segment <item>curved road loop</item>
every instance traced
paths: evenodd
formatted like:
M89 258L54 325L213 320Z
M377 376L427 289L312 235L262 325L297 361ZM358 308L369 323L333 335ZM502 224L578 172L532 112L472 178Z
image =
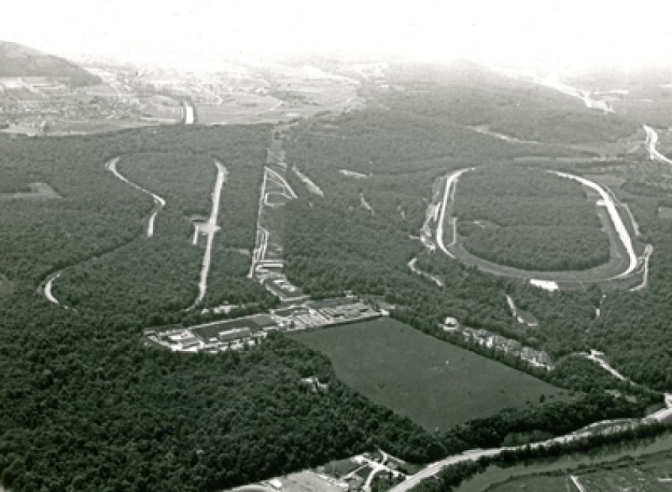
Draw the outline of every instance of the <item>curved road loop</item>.
M648 244L645 249L644 256L643 277L642 282L638 285L630 289L630 292L636 292L642 290L647 287L648 283L649 275L649 263L651 255L654 249L652 245Z
M199 293L195 301L187 310L192 310L202 301L206 294L207 290L207 282L211 261L212 248L215 234L219 229L217 225L217 221L222 188L228 174L226 169L219 161L214 161L217 168L217 176L212 195L212 209L207 223L200 228L201 232L207 235L206 249L203 258L202 266L199 284Z
M62 272L63 271L59 271L49 276L49 277L44 285L43 290L44 295L48 301L58 306L68 309L68 307L60 303L55 297L52 292L53 282L61 276Z
M614 277L614 279L626 277L636 269L638 263L638 259L633 247L631 238L617 210L613 199L601 186L585 178L557 171L548 171L561 177L574 180L598 192L604 203L621 241L626 250L629 261L629 266L624 272Z
M407 264L409 268L412 272L425 278L435 283L438 287L443 287L443 283L438 277L423 271L419 269L416 265L417 261L417 256L411 260Z
M154 227L155 219L160 210L164 207L166 203L164 199L139 185L132 182L118 172L116 166L120 158L121 157L116 157L105 164L105 168L112 173L119 179L127 184L144 193L149 195L154 199L155 207L148 221L147 232L147 237L152 237L154 233Z
M646 133L646 139L645 144L649 153L650 160L656 160L668 164L672 164L672 160L671 160L658 151L656 147L659 139L657 132L652 128L646 125L642 125Z
M266 171L269 173L270 177L276 181L276 183L280 185L285 191L289 193L288 198L295 199L297 198L297 195L285 179L279 174L266 166Z
M445 187L436 233L436 240L439 247L446 255L454 259L456 257L451 253L449 252L444 243L443 236L443 228L447 206L449 199L452 201L456 184L460 176L466 172L476 169L472 167L459 170L454 172L447 177Z

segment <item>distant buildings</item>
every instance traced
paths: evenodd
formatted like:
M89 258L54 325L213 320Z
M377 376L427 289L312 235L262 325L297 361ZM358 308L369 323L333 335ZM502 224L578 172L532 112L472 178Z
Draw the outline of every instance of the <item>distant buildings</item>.
M254 315L230 320L219 321L190 327L173 326L145 331L144 336L148 342L174 351L187 352L208 352L212 353L233 350L239 350L255 346L263 342L269 334L278 331L295 331L369 319L382 316L382 312L352 297L345 297L318 301L311 301L274 310L267 314Z
M461 327L457 321L452 318L446 318L446 321L441 325L442 331L460 333L465 341L482 346L517 357L533 366L543 368L549 371L554 368L552 360L548 354L544 351L539 350L524 346L516 340L501 336L484 329L475 329L467 327Z

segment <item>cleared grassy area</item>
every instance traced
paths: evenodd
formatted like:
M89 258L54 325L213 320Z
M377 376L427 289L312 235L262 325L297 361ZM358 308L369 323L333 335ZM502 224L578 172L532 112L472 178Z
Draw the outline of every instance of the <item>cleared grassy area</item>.
M360 393L378 404L388 407L431 431L437 428L444 430L469 420L490 416L505 408L539 403L540 397L563 399L567 397L561 390L533 377L491 360L426 335L405 324L389 318L322 329L293 335L297 340L329 356L339 378Z

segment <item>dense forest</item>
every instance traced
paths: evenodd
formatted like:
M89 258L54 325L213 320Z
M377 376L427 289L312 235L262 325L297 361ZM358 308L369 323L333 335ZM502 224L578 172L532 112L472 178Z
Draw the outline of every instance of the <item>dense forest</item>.
M571 226L565 227L514 226L497 229L477 228L467 233L462 229L462 233L466 236L462 243L465 249L477 256L493 262L526 270L553 271L582 270L606 263L610 257L608 236L601 230L592 228Z
M594 197L587 195L580 184L531 168L511 166L499 167L467 173L461 178L456 190L452 214L458 219L458 233L460 244L470 253L493 262L526 270L544 271L582 270L606 263L610 255L609 237L601 228Z
M516 226L515 220L600 231L601 222L583 187L570 181L559 179L545 172L550 168L580 175L597 171L595 167L569 161L544 162L523 181L528 206L514 208L515 214L502 213L502 202L514 207L512 196L522 193L518 175L531 170L513 161L525 148L475 133L468 134L448 121L423 116L429 107L401 110L395 98L384 94L387 112L375 108L354 114L308 121L293 126L286 145L288 159L312 177L324 192L324 199L312 198L298 180L293 182L301 198L287 205L285 247L286 265L288 277L312 296L328 296L347 289L397 306L394 316L426 332L440 336L438 326L446 316L454 316L468 326L487 329L549 352L555 361L576 351L603 350L615 366L638 382L660 389L672 389L672 354L666 349L664 327L668 309L665 265L670 263L667 244L671 223L657 219L658 197L618 195L629 203L639 224L643 239L655 245L648 287L634 294L626 291L601 292L598 286L578 290L549 293L519 281L486 275L437 253L427 253L416 238L425 217L422 204L412 198L420 191L425 207L429 203L435 178L474 164L489 171L464 174L458 187L459 200L467 200L479 210L471 191L485 199L491 225ZM535 329L518 324L509 313L504 294L508 291L520 308L530 311L540 322ZM474 191L467 178L491 173L498 186ZM578 372L570 376L565 370L556 382L566 386L585 385L581 370L572 365ZM417 257L416 267L442 280L443 288L412 273L406 263ZM397 151L397 142L420 132L435 143L419 146L415 140ZM540 146L529 150L536 155L557 151L555 147ZM441 92L435 88L422 93L422 97L441 99ZM572 213L558 214L552 204L558 200ZM359 192L363 192L374 213L361 206ZM603 251L590 251L589 259L603 261ZM636 171L642 166L638 162L618 164ZM596 249L605 245L603 236L595 235ZM343 169L360 173L354 176L341 173ZM661 176L648 176L654 184ZM603 162L598 165L609 168L613 163Z
M0 314L3 341L0 368L3 406L0 410L0 465L3 483L15 490L147 490L209 490L225 488L344 457L379 447L412 462L427 462L474 447L500 444L509 434L532 428L556 434L598 419L640 414L643 409L598 393L572 403L551 403L539 410L505 411L499 416L471 423L440 436L431 436L411 422L369 402L339 382L326 358L283 336L272 338L255 350L241 353L185 355L144 348L138 341L139 326L124 315L98 315L57 310L27 292L20 292L14 304ZM299 380L316 375L328 389L316 393Z
M199 246L192 246L193 226L190 219L209 215L215 173L214 158L223 163L229 172L221 197L218 224L221 229L214 244L210 277L214 292L203 301L203 308L225 303L255 305L258 312L276 301L258 284L246 278L255 237L255 222L266 146L270 138L271 126L260 125L255 127L238 127L227 131L205 128L169 128L136 130L104 135L30 140L22 137L3 137L3 152L0 158L6 189L22 189L32 182L47 182L62 198L49 201L4 200L0 222L2 227L0 269L11 280L39 282L52 272L65 270L52 289L56 298L73 307L101 312L125 312L153 324L159 320L181 318L191 315L177 313L194 302L203 254L203 240ZM166 199L166 207L157 215L155 236L147 238L145 232L148 217L154 206L150 197L118 179L104 167L115 156L122 156L117 167L122 174Z
M0 212L0 272L13 287L2 291L0 318L0 467L3 483L13 490L210 490L251 482L379 447L411 462L429 462L466 449L501 445L528 431L558 434L600 419L642 415L660 396L618 381L573 353L593 349L604 351L613 365L633 380L660 390L672 390L672 355L669 335L672 222L656 217L661 197L615 190L630 205L645 238L654 245L648 284L639 291L586 289L549 293L520 281L491 276L425 248L418 239L435 180L453 170L471 166L510 166L520 156L579 156L583 153L556 145L513 145L464 127L468 102L452 113L450 84L429 79L421 89L408 73L395 82L409 90L372 91L369 109L293 123L286 139L287 158L320 187L325 197L312 194L293 172L286 175L299 197L283 207L285 272L290 280L315 298L339 295L348 289L373 303L394 307L392 315L418 329L576 391L572 403L550 403L465 424L440 435L428 434L411 422L369 402L338 381L327 359L280 335L247 352L220 354L175 354L142 346L139 335L147 325L200 322L209 316L179 311L187 298L193 299L201 249L190 244L190 215L208 212L212 158L221 161L230 172L222 196L207 307L223 303L245 304L237 313L262 311L278 301L245 275L249 269L263 169L271 126L149 128L95 136L28 138L0 135L0 182L3 190L19 190L34 182L46 182L63 198L48 200L3 200ZM558 367L550 373L443 332L439 326L448 315L473 328L484 328L549 352ZM147 163L164 184L143 182L150 191L173 196L157 218L155 237L146 238L146 221L153 207L151 198L110 175L104 163L121 155L120 170L142 181L142 163ZM48 274L64 270L53 291L78 307L66 311L48 303L37 289ZM582 109L571 109L569 118L614 136L630 129L610 117L594 122ZM555 98L534 90L525 96L528 101L550 98L532 110L535 124L556 120ZM505 293L540 322L535 328L520 324L511 315ZM299 379L316 375L329 389L314 393ZM415 258L417 268L441 279L442 286L411 271L407 263ZM485 103L468 124L497 124L487 118ZM182 181L207 193L181 196L177 185ZM611 388L636 396L636 404L604 393ZM183 159L205 167L178 175ZM589 171L564 160L557 167L577 173ZM503 114L515 114L513 98ZM519 137L530 138L531 125ZM503 89L493 99L507 98ZM595 227L589 219L582 227Z
M427 117L449 120L464 126L487 125L490 130L523 140L542 143L562 148L571 143L589 144L611 142L636 132L637 125L613 115L598 116L577 98L568 97L554 90L535 83L515 80L470 62L455 62L449 68L419 64L402 64L395 66L390 75L391 82L403 89L391 92L385 102L399 110L420 113ZM534 152L536 146L526 146L525 152Z

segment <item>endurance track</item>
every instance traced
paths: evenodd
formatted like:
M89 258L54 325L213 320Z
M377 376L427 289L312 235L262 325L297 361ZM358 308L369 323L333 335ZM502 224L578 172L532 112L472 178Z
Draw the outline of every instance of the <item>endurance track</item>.
M639 258L634 249L632 238L617 209L614 195L602 186L585 178L562 172L552 171L547 171L563 178L577 181L581 184L594 190L599 194L602 203L605 207L620 244L617 251L613 252L608 263L588 270L557 272L541 272L524 270L497 264L468 253L457 241L456 225L457 219L449 216L448 211L454 199L456 186L461 175L475 168L469 168L456 171L447 176L435 233L435 238L439 249L447 256L467 264L474 265L483 271L497 275L561 283L584 282L606 282L624 278L629 276L645 263L645 258ZM444 223L449 219L452 229L452 238L450 244L446 245L444 241ZM621 258L623 250L627 259ZM624 271L613 274L621 269Z

